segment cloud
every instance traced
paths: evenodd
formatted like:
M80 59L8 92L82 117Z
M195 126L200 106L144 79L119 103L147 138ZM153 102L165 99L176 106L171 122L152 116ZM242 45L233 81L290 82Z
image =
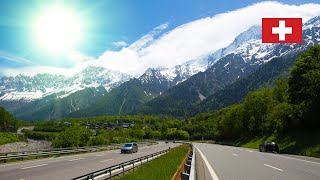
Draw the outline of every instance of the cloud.
M168 67L183 63L189 60L194 59L206 54L211 53L230 44L238 34L255 25L261 25L261 18L266 17L302 17L304 22L311 18L320 14L320 4L289 5L276 2L271 2L267 1L251 5L247 7L201 19L182 25L166 33L155 39L155 37L168 27L167 23L154 28L154 30L130 45L129 47L117 52L106 51L103 55L98 58L103 61L105 66L124 72L128 72L134 74L142 74L147 68L161 66Z
M113 42L112 44L117 47L126 47L128 44L124 41L116 41L118 42Z
M142 74L147 68L160 66L167 67L177 65L213 52L230 44L238 34L255 25L261 25L261 18L266 17L302 17L304 23L311 18L320 15L320 4L289 5L276 2L267 1L255 4L239 9L204 18L184 24L166 32L165 31L168 27L168 23L162 24L143 36L132 44L122 48L118 51L113 51L107 50L97 58L87 58L80 55L80 57L87 60L83 61L78 61L82 63L75 64L75 69L83 68L87 66L100 66L137 76Z
M164 23L156 27L150 32L147 34L143 36L138 40L131 44L128 48L132 50L137 51L141 50L149 45L154 41L154 37L156 37L158 35L164 30L168 27L168 23Z
M16 62L29 65L34 64L31 60L21 57L8 53L9 52L0 51L0 59L4 59L10 61Z

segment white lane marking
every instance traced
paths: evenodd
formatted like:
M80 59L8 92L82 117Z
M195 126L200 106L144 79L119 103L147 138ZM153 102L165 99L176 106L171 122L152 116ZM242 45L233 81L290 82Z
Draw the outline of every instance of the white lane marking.
M251 152L252 152L254 151L248 150L246 151Z
M104 160L99 162L105 162L113 160L114 159L108 159Z
M290 159L301 161L315 164L320 165L320 163L306 160L294 158L281 155L274 155L276 156L285 158Z
M242 151L244 150L240 148L239 150Z
M95 155L98 156L104 156L104 154L97 154L99 155Z
M265 166L275 169L279 171L283 171L283 170L272 166L267 164L264 164Z
M41 165L30 166L21 168L22 170L27 169L38 167L45 166L49 164L39 164Z
M219 179L211 166L206 158L199 149L195 146L194 146L198 151L201 157L205 163L213 180L219 180Z
M75 161L85 159L83 158L78 158L76 159L72 159L68 161Z
M239 156L236 154L231 154L234 156Z

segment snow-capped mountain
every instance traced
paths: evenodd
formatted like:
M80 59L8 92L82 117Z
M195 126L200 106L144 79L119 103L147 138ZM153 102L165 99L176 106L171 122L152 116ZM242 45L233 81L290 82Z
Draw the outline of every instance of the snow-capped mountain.
M302 52L306 50L311 46L320 43L320 17L316 17L311 19L303 25L303 42L299 44L268 44L262 43L261 36L261 27L253 27L237 36L234 42L225 48L219 50L211 55L212 65L206 71L195 74L183 82L178 84L161 95L141 106L138 112L142 113L161 114L167 114L183 116L185 115L183 110L206 99L208 97L216 92L221 90L230 84L253 73L265 64L276 58L283 63L286 63L286 59L294 59ZM224 56L218 60L214 58Z
M122 83L129 80L131 76L115 71L110 70L102 67L87 67L80 72L70 77L66 77L61 75L43 74L38 74L32 77L23 75L19 75L14 77L2 77L0 81L0 100L7 101L30 101L42 98L55 93L59 93L61 95L57 98L62 98L67 96L77 91L82 90L89 87L96 87L102 86L108 91Z

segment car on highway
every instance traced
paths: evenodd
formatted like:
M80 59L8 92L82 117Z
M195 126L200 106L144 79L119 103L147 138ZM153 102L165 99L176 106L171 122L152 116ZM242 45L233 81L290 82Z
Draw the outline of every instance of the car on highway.
M121 153L134 153L138 151L138 144L136 143L127 143L123 145L121 149Z
M260 144L259 149L260 152L275 152L279 153L279 149L278 145L274 142L262 142L264 143Z

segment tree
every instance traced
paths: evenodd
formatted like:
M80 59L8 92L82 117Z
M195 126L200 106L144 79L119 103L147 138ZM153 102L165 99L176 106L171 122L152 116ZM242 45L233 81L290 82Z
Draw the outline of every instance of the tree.
M320 44L312 47L307 51L303 53L296 61L295 65L293 66L291 74L289 78L289 102L295 105L296 114L296 118L298 118L301 120L303 127L310 129L318 128L320 124L319 118L320 114L319 108L320 110Z
M90 138L92 136L92 132L84 127L79 125L75 125L68 128L64 131L59 133L59 134L55 140L54 139L53 146L56 147L60 148L69 147L76 147L83 146L87 145Z

